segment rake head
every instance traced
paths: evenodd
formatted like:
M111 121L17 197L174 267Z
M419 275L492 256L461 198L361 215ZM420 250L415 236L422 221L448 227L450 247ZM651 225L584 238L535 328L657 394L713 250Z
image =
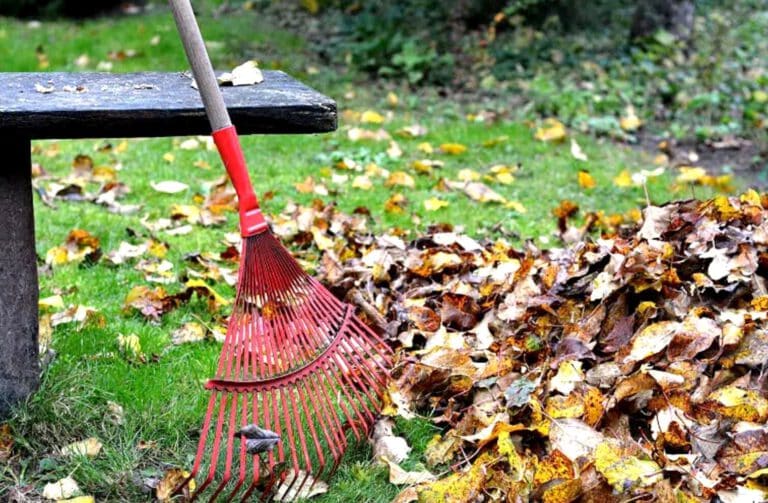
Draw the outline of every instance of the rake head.
M202 495L212 501L218 498L247 500L258 495L265 500L290 501L311 496L336 469L343 455L350 436L360 439L366 436L380 406L389 364L390 348L354 315L352 307L339 301L318 282L304 272L290 254L269 231L244 239L236 300L215 377L205 385L211 394L191 475L175 492L192 492L191 499ZM267 439L263 449L250 447L263 444L247 439L243 431L250 424L278 434L280 442Z

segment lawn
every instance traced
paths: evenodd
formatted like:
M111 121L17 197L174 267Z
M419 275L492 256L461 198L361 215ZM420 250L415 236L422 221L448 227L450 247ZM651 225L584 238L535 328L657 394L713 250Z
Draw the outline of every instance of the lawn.
M44 371L41 389L8 420L16 442L11 461L0 465L0 499L13 487L31 485L40 490L46 483L71 475L85 492L100 501L145 501L142 480L160 476L168 465L190 466L207 397L201 386L212 373L221 345L211 341L172 346L169 335L187 321L215 325L226 309L212 313L204 300L196 299L153 321L123 306L127 295L138 284L154 287L132 261L119 265L79 262L43 266L49 250L63 243L72 229L84 229L97 238L104 253L118 249L121 242L139 243L151 237L168 244L166 258L173 266L168 292L180 291L189 272L189 254L224 251L226 233L236 231L236 214L227 211L225 223L207 227L195 225L189 234L152 233L141 223L169 217L175 204L195 205L223 173L214 150L184 147L186 138L57 141L35 142L33 159L50 175L35 182L45 190L70 174L76 155L90 155L94 166L110 168L131 191L120 203L141 205L140 211L121 216L89 202L55 199L51 206L35 196L37 251L41 258L40 297L61 296L64 306L92 306L98 314L92 321L54 326L51 345L56 356ZM282 68L340 101L340 131L329 135L250 137L243 140L254 184L268 214L280 214L289 203L309 204L317 198L350 213L361 206L370 210L372 230L379 233L398 228L413 236L431 224L447 222L475 237L504 238L518 244L531 238L540 246L556 245L554 210L564 199L572 201L585 211L622 216L646 203L646 193L654 203L712 193L709 189L676 184L674 172L648 178L646 186L621 183L622 176L655 170L654 157L604 139L575 134L561 142L535 140L536 124L523 123L511 109L499 116L469 116L466 107L433 98L409 99L400 88L394 90L400 101L395 105L385 86L321 67L298 36L269 26L269 22L250 11L213 17L207 4L199 17L217 67L226 69L252 57L264 67ZM168 12L160 3L147 13L79 22L43 22L41 26L0 18L0 43L5 49L3 71L183 70L187 67ZM399 491L373 463L369 446L352 448L322 501L390 501ZM435 428L424 418L396 424L414 450L404 467L415 467ZM447 189L445 183L476 179L493 189L506 202L485 202L471 199L463 191ZM105 446L96 458L61 456L63 445L97 436ZM117 335L137 334L146 362L119 351ZM167 180L184 181L190 189L174 194L158 193L150 184ZM392 140L352 140L359 130L388 132ZM209 286L229 300L235 290L224 282L208 279ZM427 131L413 138L397 132L415 124ZM576 141L589 160L575 159L570 140ZM443 208L428 211L424 201L447 202ZM112 403L122 406L121 419L110 418ZM63 311L64 307L41 307L43 315ZM415 162L426 159L440 162L428 169ZM359 178L368 173L369 189ZM392 153L394 140L401 154Z

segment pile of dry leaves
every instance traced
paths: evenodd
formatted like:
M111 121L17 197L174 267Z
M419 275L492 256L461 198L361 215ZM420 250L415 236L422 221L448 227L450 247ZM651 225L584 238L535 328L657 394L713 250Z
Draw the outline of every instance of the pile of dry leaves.
M533 498L551 502L615 500L700 501L718 497L723 501L763 501L768 493L768 398L766 379L768 291L768 197L749 192L740 197L718 197L707 202L687 201L645 208L641 226L619 228L599 239L589 237L561 249L540 250L529 244L518 250L502 241L478 241L444 226L409 242L395 235L372 236L366 229L366 215L342 215L330 207L293 207L276 219L274 229L285 241L299 248L299 257L320 264L318 274L331 289L359 307L362 316L400 348L384 412L386 416L427 416L441 429L426 449L424 471L405 472L383 445L376 452L388 454L392 482L408 485L397 501L525 501ZM386 421L376 427L395 446Z

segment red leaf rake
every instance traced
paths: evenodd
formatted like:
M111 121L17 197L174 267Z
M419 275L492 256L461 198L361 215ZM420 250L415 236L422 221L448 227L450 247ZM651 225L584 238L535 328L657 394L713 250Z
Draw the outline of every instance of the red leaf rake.
M390 347L354 315L354 309L338 300L316 280L307 274L269 230L252 187L235 129L232 125L202 39L189 0L169 1L213 131L213 137L238 196L241 232L243 240L236 299L215 376L205 386L211 393L191 474L176 490L176 494L200 497L248 500L253 497L286 501L310 496L318 481L331 475L339 464L347 444L349 431L358 440L366 436L381 405L390 363Z

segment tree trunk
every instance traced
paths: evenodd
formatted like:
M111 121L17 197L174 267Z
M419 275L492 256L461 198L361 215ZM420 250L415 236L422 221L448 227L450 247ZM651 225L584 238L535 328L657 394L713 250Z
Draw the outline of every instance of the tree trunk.
M642 39L654 35L657 31L662 30L669 32L679 40L688 41L692 38L695 6L694 0L639 0L633 18L630 35L631 40Z

